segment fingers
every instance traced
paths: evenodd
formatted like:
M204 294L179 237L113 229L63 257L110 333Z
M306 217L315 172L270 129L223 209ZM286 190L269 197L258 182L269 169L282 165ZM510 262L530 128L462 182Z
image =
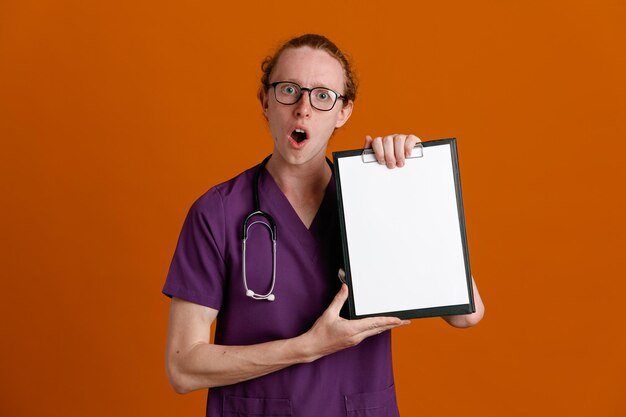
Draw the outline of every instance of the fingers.
M414 148L416 144L421 142L420 138L414 135L408 135L405 143L404 144L404 150L406 158L410 157Z
M346 282L346 275L345 271L341 268L339 268L338 273L338 277L341 282L345 284Z
M366 338L377 335L397 327L410 324L410 320L404 320L394 317L374 317L350 321L356 328L358 340L360 341Z
M400 135L390 135L383 137L377 137L371 140L370 142L372 149L379 164L386 164L390 169L395 168L396 164L395 154L394 147L394 137Z
M396 162L394 148L394 135L389 135L382 138L382 143L384 154L384 160L388 168L392 169L396 167Z
M406 322L396 317L370 317L351 321L360 333L374 332L371 334L375 334L391 328L399 326Z
M365 149L371 148L371 144L373 140L374 139L370 136L368 134L365 138L365 141L363 147Z
M381 137L377 137L371 141L371 147L379 164L383 165L384 163L385 165L385 153L383 148L382 139Z
M393 142L394 148L394 153L397 167L403 167L405 162L405 155L406 153L405 148L405 144L407 141L407 135L397 135L393 138L394 144Z
M330 314L334 316L338 316L342 307L344 304L348 296L348 286L344 283L341 287L339 291L336 295L326 311Z
M411 156L412 151L415 145L421 141L417 136L413 135L394 134L381 137L376 137L366 136L364 147L366 148L371 147L379 164L384 164L390 169L397 167L401 167L405 165L405 159Z

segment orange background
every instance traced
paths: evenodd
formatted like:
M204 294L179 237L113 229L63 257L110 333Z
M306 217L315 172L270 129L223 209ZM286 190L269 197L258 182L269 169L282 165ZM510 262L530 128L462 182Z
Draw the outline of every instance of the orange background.
M169 387L163 370L168 301L160 292L185 214L193 201L205 190L256 163L271 151L269 134L255 97L262 58L283 40L306 31L323 32L353 56L362 86L351 121L332 141L331 150L360 148L365 134L415 133L425 140L456 136L458 140L472 268L487 307L485 320L473 330L456 330L437 319L415 320L411 326L394 332L394 352L399 401L403 416L626 416L625 236L626 70L626 3L622 1L516 1L398 2L326 1L310 2L110 1L105 2L5 0L0 3L0 182L2 281L0 379L0 416L203 416L205 393L177 396Z

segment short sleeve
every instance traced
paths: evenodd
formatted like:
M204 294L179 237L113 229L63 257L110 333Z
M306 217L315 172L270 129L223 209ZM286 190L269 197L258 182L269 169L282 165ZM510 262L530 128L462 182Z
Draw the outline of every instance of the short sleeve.
M222 304L225 275L225 218L222 198L215 187L197 200L190 209L184 223L163 289L163 293L169 297L177 297L198 304L219 310Z

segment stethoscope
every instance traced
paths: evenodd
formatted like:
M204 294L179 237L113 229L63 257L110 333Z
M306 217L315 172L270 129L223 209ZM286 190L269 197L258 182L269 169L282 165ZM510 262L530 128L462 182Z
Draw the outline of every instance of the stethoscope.
M265 212L260 209L258 187L259 177L269 159L273 156L270 153L257 167L254 174L252 186L253 190L253 211L244 219L242 226L242 270L243 282L246 296L256 300L261 300L274 301L275 299L273 292L276 280L276 252L277 230L276 224L271 215ZM247 281L246 270L246 242L248 238L250 228L256 224L261 224L268 228L272 245L272 271L271 286L269 290L266 294L258 294L249 288ZM257 216L263 217L267 222L260 220L249 221ZM331 160L326 160L332 171L333 167Z
M264 168L271 155L268 155L255 170L253 181L253 210L245 219L242 226L242 253L243 281L247 297L257 300L263 300L274 301L276 296L272 293L275 285L276 277L276 224L272 216L260 209L258 190L258 184L260 173ZM249 228L256 224L261 224L268 228L270 232L270 237L272 244L272 277L270 291L266 294L257 294L248 287L246 272L246 242L248 238ZM250 223L250 219L256 216L264 217L267 221L256 220Z

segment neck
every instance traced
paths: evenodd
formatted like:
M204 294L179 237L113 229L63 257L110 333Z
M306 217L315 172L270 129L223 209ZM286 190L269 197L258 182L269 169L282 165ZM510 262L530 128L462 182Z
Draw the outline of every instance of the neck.
M276 151L267 163L266 168L285 195L304 195L312 193L318 193L325 190L331 176L331 171L323 154L320 157L301 165L292 165L283 160Z

